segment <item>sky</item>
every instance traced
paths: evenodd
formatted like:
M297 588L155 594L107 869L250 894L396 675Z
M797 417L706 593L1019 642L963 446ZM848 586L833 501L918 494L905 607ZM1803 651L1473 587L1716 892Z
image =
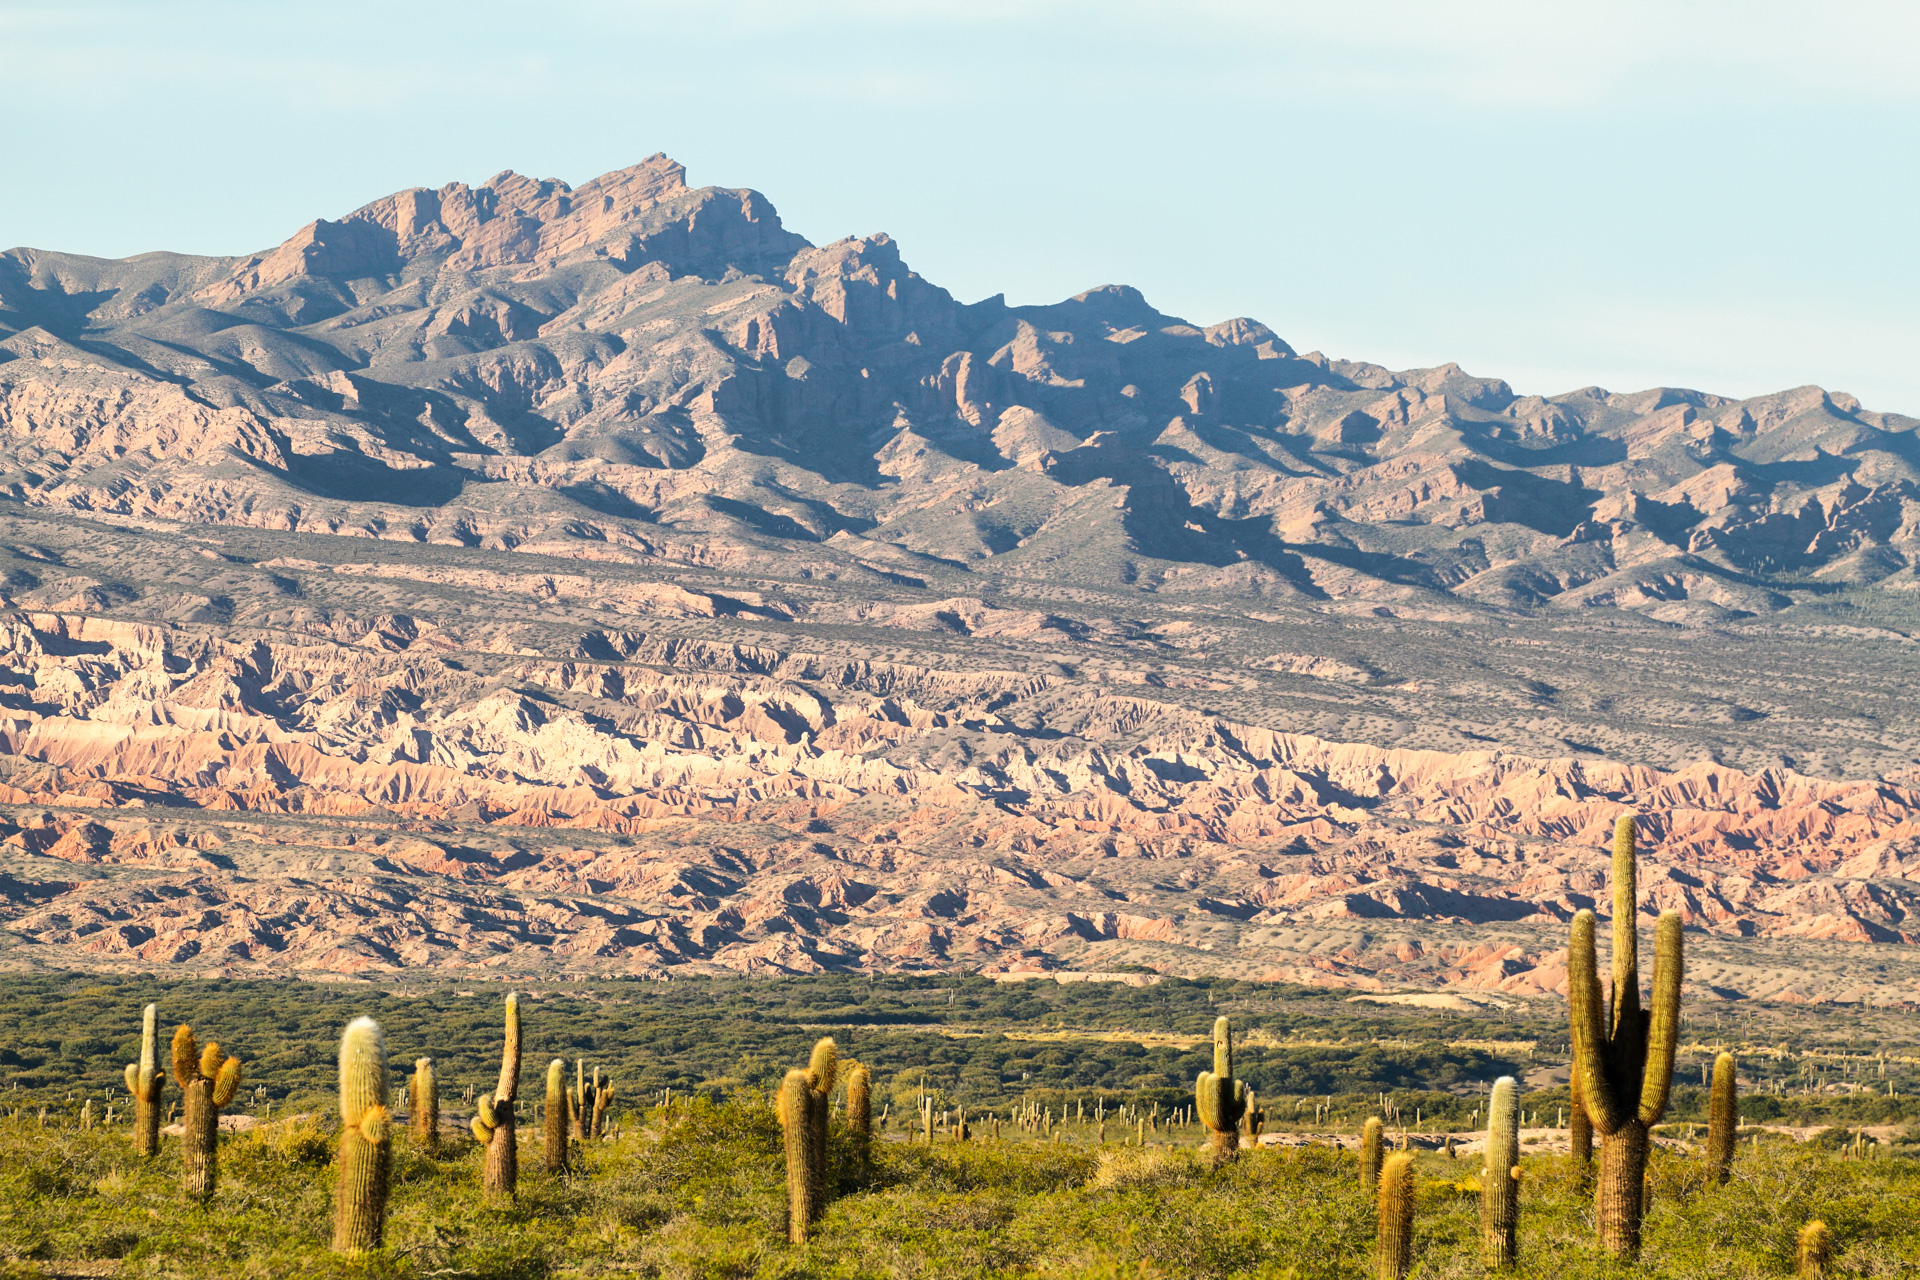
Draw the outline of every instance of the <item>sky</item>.
M690 183L758 188L815 243L885 230L911 267L968 302L1001 292L1013 303L1049 302L1106 282L1137 285L1161 310L1203 323L1250 314L1301 349L1410 369L1451 361L1529 393L1682 385L1739 397L1818 382L1880 409L1920 416L1920 5L1899 1L1357 0L1323 3L935 0L682 0L678 3L302 0L0 0L0 243L116 257L156 249L215 254L248 253L397 189L483 180L504 168L576 184L662 150L687 166Z

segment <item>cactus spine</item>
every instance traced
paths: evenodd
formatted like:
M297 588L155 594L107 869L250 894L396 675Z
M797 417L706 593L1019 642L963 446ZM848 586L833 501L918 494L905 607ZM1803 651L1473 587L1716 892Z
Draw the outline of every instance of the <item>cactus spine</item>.
M1799 1232L1797 1241L1796 1274L1802 1280L1827 1280L1831 1273L1832 1235L1826 1224L1818 1219L1807 1223Z
M1378 1189L1376 1255L1376 1280L1403 1280L1411 1268L1415 1199L1413 1157L1410 1152L1397 1152L1388 1157L1381 1168Z
M216 1190L218 1125L220 1110L231 1101L241 1080L242 1066L239 1060L222 1054L219 1044L210 1041L202 1050L188 1024L178 1026L172 1042L173 1073L184 1099L182 1165L182 1184L187 1197L202 1200L210 1198Z
M392 1164L391 1119L386 1103L387 1067L382 1032L374 1019L363 1017L350 1022L342 1037L339 1054L340 1109L343 1128L339 1147L332 1248L335 1253L357 1253L380 1247L383 1237Z
M1217 1162L1235 1159L1239 1143L1239 1127L1249 1104L1250 1096L1245 1084L1233 1077L1229 1020L1223 1016L1216 1019L1213 1030L1214 1066L1212 1071L1202 1071L1197 1078L1195 1093L1197 1113L1209 1131L1209 1143L1212 1157Z
M1596 1219L1601 1244L1620 1259L1634 1260L1639 1253L1649 1128L1664 1115L1672 1080L1683 963L1682 923L1677 912L1663 912L1658 921L1651 1010L1641 1008L1637 959L1635 825L1630 815L1617 822L1613 864L1613 975L1611 1021L1604 1023L1595 947L1595 919L1590 909L1577 912L1572 925L1569 952L1569 999L1574 1061L1587 1114L1603 1139Z
M157 1063L157 1005L149 1003L144 1010L140 1057L137 1063L129 1063L125 1071L126 1088L134 1103L134 1133L136 1149L140 1155L151 1158L158 1153L161 1110L159 1106L164 1089L165 1077Z
M497 1088L491 1095L482 1095L476 1099L477 1112L472 1125L475 1137L487 1147L482 1186L490 1197L512 1199L517 1189L517 1140L514 1110L521 1062L521 1031L517 994L509 993L506 999L502 1063Z
M1360 1182L1364 1190L1370 1195L1376 1193L1382 1168L1384 1129L1381 1119L1375 1115L1365 1121L1361 1135L1359 1151Z
M1519 1088L1513 1077L1501 1077L1494 1086L1489 1105L1488 1133L1482 1176L1481 1220L1484 1264L1491 1269L1506 1269L1516 1263L1520 1182L1518 1130L1519 1124Z
M568 1166L568 1148L570 1124L570 1108L565 1079L565 1064L563 1059L557 1058L550 1061L546 1074L544 1108L544 1155L545 1167L548 1172L564 1172Z
M1706 1157L1709 1177L1717 1184L1724 1184L1728 1181L1735 1152L1736 1138L1739 1121L1737 1095L1737 1072L1735 1059L1730 1053L1722 1052L1716 1056L1712 1077Z
M439 1143L439 1103L436 1077L431 1058L416 1059L415 1070L409 1082L409 1109L414 1142L430 1156L437 1155Z

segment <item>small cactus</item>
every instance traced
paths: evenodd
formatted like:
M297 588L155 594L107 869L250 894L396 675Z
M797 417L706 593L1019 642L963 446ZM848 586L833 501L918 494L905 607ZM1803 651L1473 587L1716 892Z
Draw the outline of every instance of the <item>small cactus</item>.
M134 1103L134 1136L137 1153L150 1158L158 1153L161 1112L159 1106L166 1078L157 1063L157 1005L149 1003L144 1009L141 1048L139 1062L128 1064L125 1070L125 1086Z
M1827 1280L1831 1273L1832 1236L1824 1221L1814 1220L1808 1222L1798 1233L1796 1257L1796 1275L1802 1280Z
M1381 1174L1384 1142L1384 1125L1378 1116L1368 1117L1363 1126L1359 1150L1359 1173L1362 1187L1370 1196L1376 1192Z
M189 1198L205 1201L215 1193L217 1178L217 1147L220 1110L232 1101L242 1077L242 1065L238 1059L224 1055L216 1042L209 1042L203 1049L198 1045L190 1025L178 1026L171 1045L174 1075L185 1102L183 1121L182 1174L183 1189Z
M506 998L502 1064L496 1091L476 1098L476 1114L472 1123L473 1134L487 1149L483 1173L483 1188L490 1199L512 1199L517 1189L517 1140L514 1110L521 1062L521 1029L517 995L510 992Z
M1413 1157L1410 1152L1396 1152L1386 1158L1381 1168L1378 1189L1376 1250L1376 1280L1403 1280L1411 1269L1415 1200Z
M1249 1104L1250 1094L1244 1083L1233 1076L1230 1026L1227 1017L1216 1018L1213 1031L1214 1066L1212 1071L1202 1071L1195 1082L1196 1111L1209 1131L1210 1148L1215 1162L1234 1159L1237 1154L1240 1124Z
M332 1251L349 1254L379 1248L383 1239L392 1165L391 1118L386 1103L387 1066L381 1029L372 1018L360 1017L349 1024L342 1037L339 1054L339 1079L342 1132L338 1155Z
M439 1102L437 1088L437 1080L431 1058L422 1057L416 1060L415 1071L409 1082L409 1109L414 1143L429 1156L437 1155L439 1144Z
M563 1059L555 1058L550 1062L546 1075L544 1127L544 1150L545 1166L548 1172L564 1172L568 1166L568 1147L570 1123L570 1108L565 1082L565 1064Z
M1489 1123L1482 1177L1481 1221L1483 1241L1483 1263L1490 1269L1506 1269L1516 1262L1520 1184L1518 1129L1519 1093L1517 1082L1511 1077L1502 1077L1495 1083L1489 1104Z
M1709 1178L1717 1184L1725 1184L1729 1178L1734 1157L1739 1122L1736 1063L1732 1054L1724 1052L1717 1055L1713 1069L1709 1113L1709 1128L1706 1146L1706 1161Z

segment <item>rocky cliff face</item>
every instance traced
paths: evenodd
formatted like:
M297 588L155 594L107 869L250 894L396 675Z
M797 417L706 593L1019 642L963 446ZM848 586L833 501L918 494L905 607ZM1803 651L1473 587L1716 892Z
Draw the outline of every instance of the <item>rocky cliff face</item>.
M1682 390L1525 397L1454 367L1403 372L1298 353L1256 320L1192 326L1113 286L1043 308L960 302L910 271L886 235L810 246L756 192L688 188L681 166L659 157L577 188L514 176L400 193L239 259L150 254L116 263L24 249L0 255L0 621L0 886L13 965L180 965L218 969L660 972L675 968L1154 966L1334 981L1556 989L1565 917L1599 899L1604 829L1627 808L1647 814L1651 896L1698 927L1701 990L1810 999L1913 996L1920 748L1913 640L1919 424L1813 388L1740 402Z

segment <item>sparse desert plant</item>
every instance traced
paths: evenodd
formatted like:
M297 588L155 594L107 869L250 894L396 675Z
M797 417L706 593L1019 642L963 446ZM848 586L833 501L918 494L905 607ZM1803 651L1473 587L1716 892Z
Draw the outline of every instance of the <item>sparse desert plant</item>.
M149 1003L144 1008L140 1057L137 1062L128 1064L125 1070L125 1086L134 1103L134 1138L136 1150L143 1156L151 1158L159 1152L160 1106L164 1090L165 1077L157 1063L157 1004Z
M516 1195L518 1170L515 1107L521 1061L521 1026L517 994L509 993L506 998L502 1061L496 1091L476 1098L476 1114L472 1123L473 1134L486 1148L482 1185L493 1199L511 1199Z
M436 1076L431 1058L422 1057L416 1060L415 1070L409 1081L409 1112L414 1142L429 1156L437 1155L439 1146L439 1103Z
M1396 1152L1386 1158L1382 1166L1378 1185L1375 1266L1377 1280L1400 1280L1408 1274L1412 1264L1412 1246L1415 1209L1414 1158L1410 1152Z
M1714 1183L1724 1185L1729 1179L1736 1146L1739 1122L1736 1061L1731 1053L1721 1052L1717 1056L1713 1067L1709 1111L1709 1126L1705 1152L1708 1176Z
M386 1059L381 1029L372 1018L361 1017L349 1024L342 1037L339 1054L339 1098L342 1126L338 1156L332 1248L336 1253L357 1253L379 1247L383 1241L392 1165L391 1118L386 1102Z
M242 1062L224 1054L216 1041L200 1048L190 1026L183 1024L177 1028L171 1045L174 1076L183 1096L182 1187L188 1198L205 1201L215 1193L217 1182L219 1117L222 1108L232 1101L242 1077Z
M1519 1087L1514 1077L1502 1077L1493 1086L1488 1109L1488 1130L1481 1181L1482 1262L1490 1269L1504 1269L1513 1266L1517 1258L1520 1182L1518 1129L1519 1115Z
M1239 1127L1249 1104L1250 1096L1244 1082L1234 1078L1229 1020L1223 1015L1215 1020L1213 1031L1213 1070L1200 1072L1195 1087L1196 1113L1209 1131L1209 1147L1216 1162L1234 1159L1239 1145Z
M1633 818L1623 815L1617 823L1613 859L1612 1017L1604 1023L1595 947L1595 917L1590 909L1577 912L1571 928L1568 983L1574 1070L1579 1073L1583 1102L1595 1129L1602 1135L1601 1164L1595 1216L1600 1242L1615 1256L1630 1260L1639 1256L1649 1130L1664 1114L1672 1082L1683 960L1681 921L1677 912L1662 912L1656 930L1652 1009L1641 1008L1638 967L1636 834Z

